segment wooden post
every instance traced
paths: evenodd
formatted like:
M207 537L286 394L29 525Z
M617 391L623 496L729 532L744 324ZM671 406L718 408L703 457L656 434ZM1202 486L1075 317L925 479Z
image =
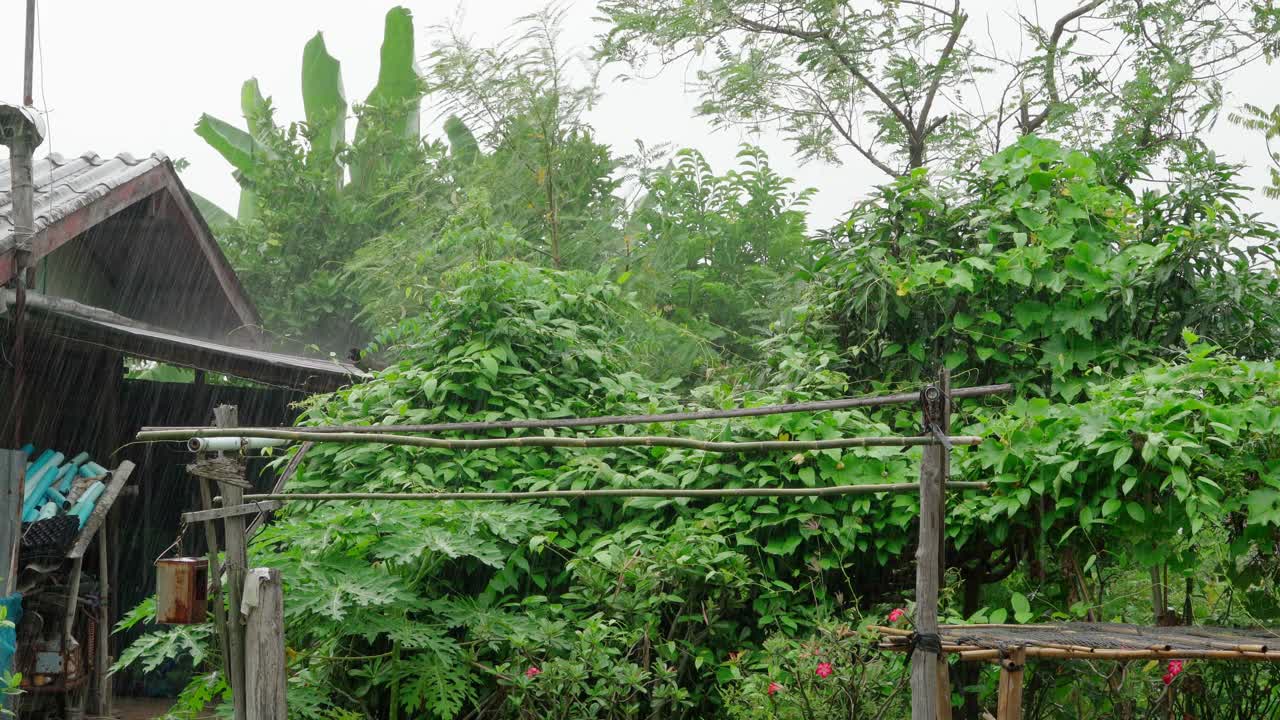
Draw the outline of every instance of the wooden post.
M248 572L243 595L247 618L245 644L246 667L247 720L287 720L286 690L286 670L282 581L279 570L270 568L256 568Z
M949 672L949 666L944 657L940 656L937 665L938 699L938 711L937 716L938 720L952 720L951 687Z
M96 645L97 656L95 664L95 696L93 706L96 715L107 717L111 716L111 694L108 670L110 666L110 654L109 649L110 627L111 577L109 573L109 548L107 524L104 523L98 531L98 564L100 601Z
M230 678L232 673L226 617L226 610L222 595L221 569L218 556L219 548L216 525L214 519L203 522L205 531L212 602L213 606L215 627L225 676ZM213 481L204 478L196 477L200 492L203 510L213 510L212 493L210 487Z
M0 450L0 574L3 585L3 596L7 597L14 592L16 585L18 551L21 528L22 494L23 476L25 472L26 454L17 450Z
M919 536L916 561L916 613L915 626L917 635L936 638L938 633L938 597L942 566L940 552L942 537L941 519L945 511L942 485L948 465L949 450L941 445L929 445L924 448L920 476ZM917 647L911 656L912 720L938 720L938 666L941 656L928 648ZM941 395L932 404L923 396L921 403L933 407L938 417L925 417L925 425L944 424L946 403L945 390L950 383L945 368L940 375L938 384L926 389L926 395L935 392ZM932 428L925 427L924 434L931 434Z
M1025 648L1019 647L1011 650L1006 658L1001 661L1001 670L999 682L997 720L1022 720L1022 703L1023 675L1026 658Z
M224 535L226 544L225 569L231 611L226 619L231 673L228 683L232 690L234 711L234 720L246 720L247 697L245 691L245 628L241 620L240 611L247 568L247 554L244 519L242 515L224 519ZM221 428L238 427L238 412L236 406L224 405L215 408L215 424ZM243 489L236 484L219 481L219 489L225 505L242 505Z

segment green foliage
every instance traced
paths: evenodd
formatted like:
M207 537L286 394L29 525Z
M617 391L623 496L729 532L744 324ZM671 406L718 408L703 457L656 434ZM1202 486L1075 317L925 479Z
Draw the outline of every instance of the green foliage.
M967 373L968 382L1014 381L1027 393L1068 400L1078 396L1090 378L1129 373L1155 358L1170 358L1188 329L1246 357L1270 357L1277 350L1278 280L1273 270L1275 229L1235 206L1241 191L1233 167L1220 165L1210 154L1194 153L1177 165L1178 177L1167 192L1149 191L1134 199L1124 188L1106 184L1091 156L1037 138L1026 138L960 178L960 187L933 184L922 170L881 189L880 196L856 208L826 259L828 317L836 324L855 376L867 375L871 366L889 380L914 377L923 364L936 362Z
M643 70L652 62L666 65L698 58L699 112L718 126L777 127L790 138L799 157L831 161L854 156L895 177L924 166L967 167L1020 136L1037 132L1105 148L1123 177L1188 137L1208 129L1222 103L1224 79L1241 67L1276 54L1280 12L1269 2L1087 0L1065 6L1058 17L1016 13L1016 20L1001 18L981 3L823 0L607 0L599 6L611 29L601 38L601 56ZM993 90L998 102L982 99Z
M468 688L463 703L483 703L518 668L517 653L574 687L546 694L532 686L530 704L560 702L569 692L589 706L616 690L649 711L661 707L672 716L697 717L720 702L705 673L745 645L762 642L769 627L804 632L825 609L852 601L859 577L877 577L905 546L916 510L909 498L860 496L795 502L755 498L696 505L681 501L646 500L464 508L297 506L261 536L257 552L275 551L271 564L286 564L292 647L324 647L317 655L363 659L336 662L323 676L363 703L383 708L392 695L391 667L417 661L452 668L483 665L450 686ZM490 263L452 273L426 313L379 339L378 347L400 359L374 381L310 401L301 423L422 423L478 417L538 417L658 411L681 406L663 387L625 370L628 354L619 338L618 286L588 277L505 263ZM296 490L528 490L606 486L709 487L904 481L913 474L918 455L883 447L777 457L763 455L719 456L670 448L534 453L512 448L461 454L414 448L316 445L290 487ZM780 416L675 428L675 432L701 438L817 438L889 432L856 412ZM699 404L713 407L732 401L764 403L813 397L810 393L731 395L731 388L712 385L696 392ZM603 647L565 643L565 622L596 617ZM606 679L630 666L642 668L627 682ZM552 662L580 657L586 668L562 677L578 661ZM397 652L399 664L371 656ZM801 588L810 601L797 606L793 599ZM350 709L341 692L329 699ZM400 631L414 633L419 650ZM433 627L454 627L443 637Z
M219 231L219 240L261 309L268 329L294 344L344 349L364 344L369 334L356 320L360 302L344 289L344 267L358 248L371 238L403 224L407 216L417 216L405 199L431 191L443 193L436 183L436 164L444 148L424 144L418 136L418 105L424 89L414 66L412 18L406 9L394 8L388 12L379 79L366 104L356 108L357 130L354 143L345 143L347 111L338 61L328 54L320 33L305 45L302 61L302 85L306 122L277 126L270 100L261 96L256 79L245 82L241 98L248 132L205 114L196 131L232 164L243 190L238 222ZM349 170L352 183L343 184Z
M1270 186L1263 188L1264 195L1273 199L1280 199L1280 152L1272 148L1271 141L1280 136L1280 105L1275 106L1272 110L1268 111L1258 106L1245 103L1239 112L1232 112L1228 118L1236 125L1259 132L1263 135L1267 150L1267 155L1271 165L1268 169L1270 176Z
M692 329L714 343L741 355L749 352L754 340L767 332L769 322L779 315L778 307L797 300L789 275L802 264L808 264L804 205L814 190L791 191L791 180L772 170L762 149L746 146L738 154L742 167L719 176L696 150L682 149L666 169L645 180L645 196L629 220L625 284L670 319Z
M761 649L745 651L726 664L726 670L734 679L726 695L726 717L735 720L874 720L910 716L907 668L900 660L869 655L863 650L875 638L855 621L853 627L842 623L823 624L813 635L798 639L783 635L771 637ZM824 677L817 672L823 663L829 666L831 672Z

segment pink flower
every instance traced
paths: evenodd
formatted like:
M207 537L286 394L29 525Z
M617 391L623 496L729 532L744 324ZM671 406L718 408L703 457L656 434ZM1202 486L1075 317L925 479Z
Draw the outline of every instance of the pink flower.
M543 672L536 666L531 666L524 673L527 678L531 679L541 674Z
M1166 674L1162 678L1165 685L1170 685L1175 678L1184 670L1184 661L1175 659L1169 662Z
M888 621L891 623L895 623L902 619L906 614L905 610L899 608L895 608L888 614Z
M1173 681L1174 677L1171 673L1167 673L1161 677L1165 685L1170 685Z
M833 673L833 666L828 662L822 662L817 665L815 672L815 674L822 678L826 678Z
M782 686L777 681L771 681L768 686L767 691L767 695L772 696L782 690Z

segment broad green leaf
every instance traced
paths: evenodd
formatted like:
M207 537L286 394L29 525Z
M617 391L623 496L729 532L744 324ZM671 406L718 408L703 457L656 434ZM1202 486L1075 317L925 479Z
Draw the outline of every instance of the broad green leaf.
M302 63L302 92L305 117L311 132L312 152L318 152L323 157L334 157L345 141L345 127L347 111L347 103L343 87L340 62L328 53L322 34L318 32L304 47ZM339 166L338 181L341 185L341 170Z
M420 102L425 90L425 85L418 71L415 52L413 17L409 9L397 6L388 11L385 20L384 37L381 47L378 81L364 103L394 117L387 123L398 135L415 142L420 138ZM352 163L351 170L353 184L360 184L371 168L361 167L361 163ZM370 131L362 119L357 124L355 139L357 145Z
M203 114L195 126L195 132L217 151L238 171L247 177L252 176L255 169L257 160L266 156L266 151L249 133L209 114Z
M1146 515L1144 508L1136 502L1130 501L1125 504L1125 508L1130 517L1135 521L1141 523L1145 521Z

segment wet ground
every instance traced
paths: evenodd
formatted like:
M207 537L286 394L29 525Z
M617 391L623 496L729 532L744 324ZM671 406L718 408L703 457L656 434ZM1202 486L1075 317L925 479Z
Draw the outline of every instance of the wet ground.
M153 720L157 718L161 718L171 705L173 701L169 699L135 698L115 698L113 704L114 716L123 720Z

